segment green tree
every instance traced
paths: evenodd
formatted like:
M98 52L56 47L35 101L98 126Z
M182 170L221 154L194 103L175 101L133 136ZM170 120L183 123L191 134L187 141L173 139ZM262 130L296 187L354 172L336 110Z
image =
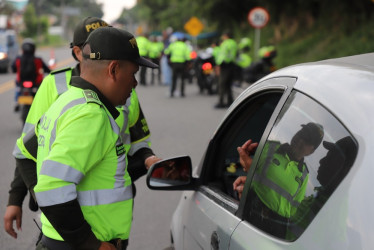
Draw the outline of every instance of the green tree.
M38 21L35 11L35 9L32 4L28 4L26 7L23 17L24 25L25 28L24 29L21 33L22 36L25 37L34 37L37 35L37 31Z
M36 14L34 6L32 4L28 4L26 7L25 11L23 16L24 26L25 27L23 31L21 31L21 35L24 37L36 38L37 42L43 42L43 40L47 38L48 34L48 30L49 26L48 17L44 15L40 16Z

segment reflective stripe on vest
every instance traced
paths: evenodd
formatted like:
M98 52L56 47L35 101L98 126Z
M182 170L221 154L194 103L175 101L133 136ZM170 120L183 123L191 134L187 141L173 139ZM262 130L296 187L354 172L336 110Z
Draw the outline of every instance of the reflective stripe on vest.
M55 80L55 84L58 95L60 95L68 90L67 83L66 72L64 71L54 75Z
M26 149L30 154L32 156L36 159L37 156L38 140L37 136L35 132L35 127L33 124L31 130L28 131L23 138L23 142L24 146Z
M75 185L73 184L54 189L35 193L40 206L50 206L67 202L77 198L81 206L93 206L114 203L131 199L133 198L132 189L131 185L126 187L124 177L126 169L126 153L117 156L117 163L116 172L114 177L115 181L113 189L77 191ZM41 167L40 174L63 180L67 182L72 182L76 184L84 177L82 173L70 166L56 162L45 160ZM63 108L58 117L60 117L69 109L80 104L86 103L86 98L80 98L71 101ZM122 139L120 135L120 130L114 119L107 113L113 132L118 135L116 146L122 145ZM57 118L51 131L49 150L51 150L51 147L56 137ZM42 127L45 116L43 116L40 123Z
M25 123L24 127L23 128L22 134L25 134L23 138L22 137L23 143L25 146L25 141L24 137L27 136L27 134L31 133L33 134L28 135L28 138L32 138L35 133L35 125L30 123ZM27 158L21 151L17 144L17 142L12 153L15 158L20 159L27 159ZM34 152L38 149L34 150L30 149L32 148L26 148L33 157L36 158L36 153ZM36 146L37 148L37 145Z
M67 104L62 110L59 116L59 117L63 115L67 110L77 105L81 104L86 103L86 99L84 98L79 98L81 99L76 99ZM57 120L56 118L55 123L51 132L50 142L49 146L49 150L51 150L51 147L55 140L56 136L56 130L58 118ZM42 116L40 123L43 124L45 116L43 114L43 118Z

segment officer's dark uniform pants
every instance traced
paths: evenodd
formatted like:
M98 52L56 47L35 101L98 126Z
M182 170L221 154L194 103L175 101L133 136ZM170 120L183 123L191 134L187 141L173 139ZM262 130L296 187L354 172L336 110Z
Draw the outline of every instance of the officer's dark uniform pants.
M185 63L172 63L171 68L172 66L172 79L171 96L175 95L174 94L174 90L175 91L178 78L182 79L181 80L181 96L184 96L184 77Z
M228 106L232 104L233 100L232 85L233 80L235 76L235 65L232 63L222 63L220 67L221 72L220 73L218 90L219 98L219 103L217 104L223 105L221 106L225 105L224 100L225 94L227 97L227 101L226 105Z
M152 58L151 61L156 64L160 66L159 67L155 69L151 69L152 71L151 80L151 84L154 85L154 81L155 75L156 74L158 82L159 82L160 85L161 83L161 73L160 62L159 58Z

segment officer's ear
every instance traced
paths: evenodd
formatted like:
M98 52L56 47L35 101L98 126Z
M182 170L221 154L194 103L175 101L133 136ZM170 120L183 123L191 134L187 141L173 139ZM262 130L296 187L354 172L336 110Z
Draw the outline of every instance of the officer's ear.
M118 61L111 61L108 67L109 75L113 80L116 80L116 72L117 68L116 70L118 63Z

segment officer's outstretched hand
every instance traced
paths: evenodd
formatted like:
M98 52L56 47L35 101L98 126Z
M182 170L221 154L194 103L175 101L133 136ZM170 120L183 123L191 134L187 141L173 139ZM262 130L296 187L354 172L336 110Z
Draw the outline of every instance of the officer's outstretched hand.
M255 152L256 149L258 145L258 143L252 143L252 142L251 138L250 140L246 141L242 146L237 148L239 154L240 162L241 166L242 166L244 171L247 173L252 163L252 158L250 155Z
M151 166L157 162L162 160L162 159L157 157L157 156L154 155L149 157L145 160L145 165L147 169L148 170Z
M20 206L10 205L11 206L7 206L4 216L4 227L6 232L14 238L17 238L17 234L13 227L13 223L15 220L17 229L19 231L23 230L21 229L22 221L22 209Z
M113 244L106 242L101 242L101 244L99 248L99 250L117 250L117 249Z

